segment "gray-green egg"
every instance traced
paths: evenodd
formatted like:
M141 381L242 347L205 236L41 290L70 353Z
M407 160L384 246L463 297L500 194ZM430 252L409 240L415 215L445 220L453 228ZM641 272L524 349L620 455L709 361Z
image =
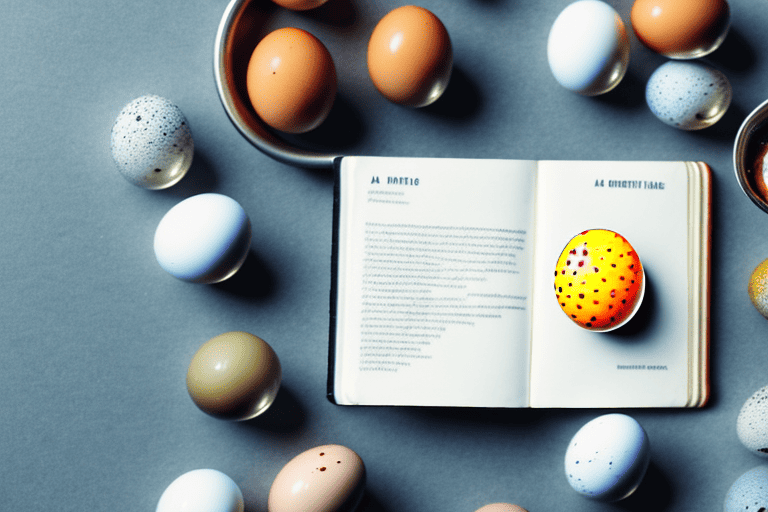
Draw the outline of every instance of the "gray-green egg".
M727 78L722 72L697 62L683 61L669 61L658 68L649 78L646 88L646 101L653 114L663 122L678 129L689 130L697 130L709 127L721 119L730 105L732 97L732 88Z
M167 99L153 95L146 95L133 100L124 107L116 118L111 134L111 153L118 170L127 180L135 185L149 189L162 189L172 186L182 179L191 165L194 151L194 145L190 129L185 117L179 108Z
M732 485L727 493L724 504L724 512L758 512L766 510L768 506L768 466L759 466L748 471L740 476Z
M743 405L737 418L737 435L742 444L754 453L760 456L768 457L768 386L765 386L754 393Z

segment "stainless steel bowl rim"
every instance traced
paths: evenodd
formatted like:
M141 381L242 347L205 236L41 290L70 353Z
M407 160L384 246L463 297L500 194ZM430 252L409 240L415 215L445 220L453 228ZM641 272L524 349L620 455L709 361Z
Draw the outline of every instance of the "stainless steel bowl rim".
M258 130L248 125L236 109L232 91L229 86L226 79L227 74L226 65L227 61L226 51L228 39L232 36L233 27L239 15L248 5L251 0L231 0L227 6L219 24L215 39L214 50L214 77L218 93L223 106L232 123L243 136L259 150L278 161L299 167L319 169L333 169L335 159L341 156L337 154L315 152L293 146L280 138L262 123Z

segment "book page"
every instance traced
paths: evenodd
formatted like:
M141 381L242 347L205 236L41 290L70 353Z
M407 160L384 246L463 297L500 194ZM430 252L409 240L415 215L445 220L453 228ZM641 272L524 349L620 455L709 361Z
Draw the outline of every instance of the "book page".
M527 406L528 398L532 233L535 162L494 160L344 157L340 169L337 306L333 391L337 404L514 407Z
M532 353L531 404L535 407L682 407L688 402L689 350L689 205L688 170L684 162L540 162L539 169L537 207L537 230ZM646 287L642 304L636 316L618 330L604 333L589 331L573 323L559 307L553 288L553 271L560 253L572 237L586 229L608 229L623 235L637 252L645 271Z

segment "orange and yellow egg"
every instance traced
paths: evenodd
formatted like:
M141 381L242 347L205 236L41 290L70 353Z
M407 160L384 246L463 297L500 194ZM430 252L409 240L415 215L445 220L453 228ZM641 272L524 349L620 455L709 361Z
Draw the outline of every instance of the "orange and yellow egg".
M619 326L631 317L641 301L644 282L644 274L642 265L637 253L629 242L618 233L603 229L586 230L572 238L563 250L557 262L554 283L555 293L560 307L573 322L586 329L600 331L610 330Z

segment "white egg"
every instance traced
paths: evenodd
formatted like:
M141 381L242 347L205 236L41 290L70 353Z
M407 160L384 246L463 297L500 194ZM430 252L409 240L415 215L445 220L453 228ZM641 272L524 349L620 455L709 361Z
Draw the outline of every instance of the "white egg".
M697 130L709 127L721 119L730 105L732 97L732 88L727 78L722 72L697 62L683 61L669 61L658 68L651 76L646 87L646 102L655 116L668 125L685 130Z
M743 405L737 418L737 435L742 444L758 456L768 457L768 386L765 386L754 393Z
M629 41L624 23L613 7L599 0L579 0L566 7L555 20L548 37L547 54L550 68L557 81L565 88L580 94L591 96L602 94L611 90L621 81L627 70L630 52Z
M133 184L149 189L162 189L174 185L186 174L192 162L194 150L192 135L186 119L179 108L168 100L158 96L148 95L137 98L125 106L118 115L111 132L111 152L115 163L120 173Z
M155 512L244 512L244 502L242 492L235 482L227 475L219 471L211 469L198 469L186 473L180 476L170 484L162 494Z
M768 466L759 466L748 471L741 475L732 485L726 495L724 506L724 512L759 512L768 509Z
M222 281L234 275L246 259L251 244L251 225L248 217L240 204L230 197L220 194L206 193L193 196L182 201L168 211L159 223L154 236L154 249L157 260L161 267L174 276L183 280L202 283L214 283Z
M648 438L644 430L636 420L624 414L612 413L597 417L583 426L572 438L565 455L565 470L568 481L572 488L585 497L603 501L615 501L625 498L634 492L642 481L650 460L650 448Z

